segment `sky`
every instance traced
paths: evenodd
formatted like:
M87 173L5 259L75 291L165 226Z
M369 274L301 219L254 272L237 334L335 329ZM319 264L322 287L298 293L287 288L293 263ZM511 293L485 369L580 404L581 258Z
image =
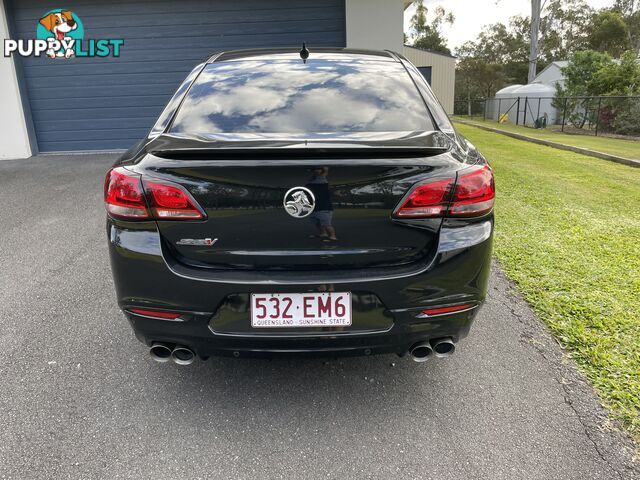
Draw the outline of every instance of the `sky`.
M425 0L426 7L434 7L440 5L455 15L455 23L451 26L446 26L442 29L444 36L447 40L449 48L453 51L468 40L475 40L484 25L500 22L506 23L511 16L518 15L531 15L531 2L527 0ZM599 8L611 6L615 0L586 0L588 4L594 8ZM405 31L408 30L410 19L415 10L413 6L405 10Z

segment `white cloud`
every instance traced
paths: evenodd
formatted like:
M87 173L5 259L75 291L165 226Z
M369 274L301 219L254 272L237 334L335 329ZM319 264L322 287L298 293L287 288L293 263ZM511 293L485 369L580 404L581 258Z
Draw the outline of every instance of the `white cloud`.
M175 131L208 134L221 130L214 122L224 122L226 129L271 133L280 132L391 131L428 129L427 113L415 88L400 65L388 61L383 69L376 62L363 62L358 65L358 73L352 73L357 62L351 60L336 70L334 62L325 66L321 60L312 66L289 61L268 63L247 61L212 66L203 72L180 109L174 124ZM416 108L406 108L413 104Z

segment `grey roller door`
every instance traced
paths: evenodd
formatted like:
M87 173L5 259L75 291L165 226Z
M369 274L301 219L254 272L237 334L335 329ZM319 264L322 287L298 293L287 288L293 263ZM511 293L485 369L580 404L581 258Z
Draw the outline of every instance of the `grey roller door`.
M278 46L298 46L305 40L309 46L345 46L345 17L344 0L143 0L89 1L69 0L63 6L81 18L84 25L85 39L125 39L120 58L78 58L68 59L20 58L20 67L40 151L98 150L128 148L146 133L168 99L193 66L216 51L233 49ZM34 38L38 21L51 7L50 1L32 0L14 0L6 6L14 38Z

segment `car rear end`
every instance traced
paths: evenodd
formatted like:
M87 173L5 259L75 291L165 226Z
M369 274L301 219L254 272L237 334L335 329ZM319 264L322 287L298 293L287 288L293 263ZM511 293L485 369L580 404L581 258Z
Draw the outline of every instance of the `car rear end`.
M108 174L105 185L109 247L118 300L139 339L151 347L155 359L189 363L195 355L340 354L411 353L418 360L451 353L468 330L486 294L493 230L493 175L482 156L453 132L423 79L404 59L387 53L313 51L305 63L293 52L260 52L225 55L196 68L172 100L148 139L121 159Z

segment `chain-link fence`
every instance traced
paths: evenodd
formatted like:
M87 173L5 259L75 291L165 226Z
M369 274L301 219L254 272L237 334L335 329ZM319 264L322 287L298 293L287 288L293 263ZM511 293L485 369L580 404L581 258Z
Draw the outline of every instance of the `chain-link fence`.
M462 115L472 117L484 117L486 99L470 99L468 100L458 100L454 101L454 115Z
M515 97L463 100L454 103L454 114L473 116L502 123L508 123L536 128L551 128L565 132L597 135L601 134L640 137L640 96L603 96L599 97L569 97L565 98L547 97Z

